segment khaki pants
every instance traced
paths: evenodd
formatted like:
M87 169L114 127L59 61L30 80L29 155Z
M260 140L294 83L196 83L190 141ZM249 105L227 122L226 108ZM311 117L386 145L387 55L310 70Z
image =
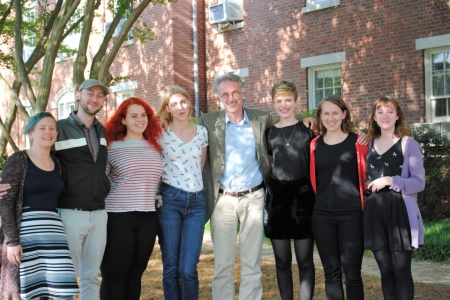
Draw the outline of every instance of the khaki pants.
M241 266L241 281L239 291L239 299L244 300L261 299L262 295L261 268L261 261L263 234L263 222L264 188L259 190L245 195L239 198L219 194L219 199L216 204L211 220L211 231L214 248L215 260L215 273L212 282L212 287L213 299L220 300L235 300L234 267L236 247L237 227L239 221L240 225L240 234L239 238Z
M68 244L76 274L80 277L80 300L96 300L99 296L99 290L98 273L103 256L106 244L107 213L105 210L87 211L77 211L69 209L59 209L60 216L65 227Z

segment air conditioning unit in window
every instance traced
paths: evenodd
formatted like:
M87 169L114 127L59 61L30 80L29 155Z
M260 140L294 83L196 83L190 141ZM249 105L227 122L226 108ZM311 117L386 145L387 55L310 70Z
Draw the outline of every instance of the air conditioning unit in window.
M217 4L209 7L209 18L210 24L231 23L239 22L243 21L243 0L223 0L222 3Z

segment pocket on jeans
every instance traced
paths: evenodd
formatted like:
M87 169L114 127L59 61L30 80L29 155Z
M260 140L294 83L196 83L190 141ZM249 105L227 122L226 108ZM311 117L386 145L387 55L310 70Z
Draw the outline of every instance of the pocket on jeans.
M204 193L199 193L197 196L197 202L201 204L202 204L206 203L206 197Z
M164 190L160 191L160 193L161 197L162 195L163 201L166 200L176 199L178 197L179 193L179 191Z

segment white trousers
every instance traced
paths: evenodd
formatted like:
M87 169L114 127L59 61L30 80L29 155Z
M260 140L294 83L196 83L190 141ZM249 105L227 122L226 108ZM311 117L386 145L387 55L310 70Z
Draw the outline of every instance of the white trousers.
M239 198L219 194L219 199L216 204L211 219L211 234L214 247L215 263L215 273L212 280L212 289L213 299L220 300L235 300L234 267L236 247L237 229L238 223L240 223L240 232L239 236L241 269L241 279L239 291L239 300L260 300L262 296L261 267L261 260L263 236L263 222L264 188L259 190L245 195Z
M107 214L106 210L84 211L77 211L69 209L58 209L65 228L69 248L76 273L80 278L80 296L81 300L96 300L99 296L99 290L98 273L103 256L106 244Z

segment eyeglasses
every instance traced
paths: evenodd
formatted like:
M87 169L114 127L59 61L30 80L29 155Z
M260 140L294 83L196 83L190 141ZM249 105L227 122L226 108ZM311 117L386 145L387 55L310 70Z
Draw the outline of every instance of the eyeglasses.
M239 91L233 91L231 94L231 96L235 99L239 97L241 94L241 92ZM220 94L220 99L223 100L228 100L230 96L230 94L226 93L225 93L221 95Z

